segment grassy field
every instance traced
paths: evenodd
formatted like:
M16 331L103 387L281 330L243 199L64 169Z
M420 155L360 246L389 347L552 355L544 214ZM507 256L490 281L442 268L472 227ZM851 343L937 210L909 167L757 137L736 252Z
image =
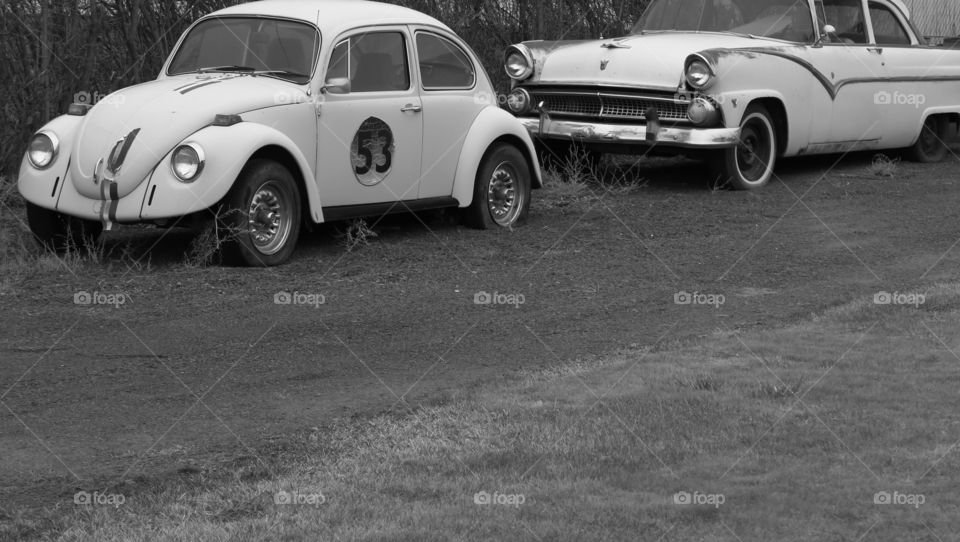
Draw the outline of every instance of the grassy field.
M438 406L327 427L276 440L269 449L252 451L247 459L215 470L183 470L177 478L108 488L82 488L68 505L39 516L8 518L0 538L60 537L64 540L726 540L951 540L960 530L960 499L956 479L960 417L957 396L960 337L960 284L940 285L921 290L857 300L783 329L746 333L723 329L701 340L626 351L496 383Z

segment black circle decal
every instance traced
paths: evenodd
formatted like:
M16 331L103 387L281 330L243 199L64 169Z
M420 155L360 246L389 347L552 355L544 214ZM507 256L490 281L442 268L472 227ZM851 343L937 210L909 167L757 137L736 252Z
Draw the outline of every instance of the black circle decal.
M359 182L365 186L375 186L384 180L389 174L392 169L395 146L392 130L382 119L371 117L362 123L351 144L351 158L354 172Z

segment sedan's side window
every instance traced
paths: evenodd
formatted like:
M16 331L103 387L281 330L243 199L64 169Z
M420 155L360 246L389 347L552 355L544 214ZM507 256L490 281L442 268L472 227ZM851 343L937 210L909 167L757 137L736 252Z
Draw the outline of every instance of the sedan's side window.
M826 23L836 28L836 35L842 43L853 44L867 44L869 40L861 0L824 0L823 4Z
M327 81L339 78L350 79L352 93L370 92L401 91L410 89L410 75L405 36L399 32L371 32L353 36L339 43L334 49L326 76Z
M903 27L898 19L895 15L887 6L874 2L869 2L869 7L875 35L875 40L878 45L911 45L911 40L909 34Z
M460 89L470 89L475 85L476 73L469 57L462 49L448 39L432 34L422 32L417 34L417 46L422 85L425 90Z

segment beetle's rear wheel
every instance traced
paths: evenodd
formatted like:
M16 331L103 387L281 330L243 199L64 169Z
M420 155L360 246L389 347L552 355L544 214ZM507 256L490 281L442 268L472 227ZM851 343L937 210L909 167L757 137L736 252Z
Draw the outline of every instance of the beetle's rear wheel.
M218 218L218 223L222 241L221 251L228 262L255 267L263 267L279 265L287 261L294 251L299 234L301 215L301 200L298 185L288 170L276 162L265 160L256 160L249 163L243 170L234 186L223 201Z
M529 164L523 153L513 146L506 144L497 144L488 151L480 165L477 175L472 204L464 212L464 220L467 225L479 229L486 229L498 226L508 228L523 222L529 210L531 194L531 177Z
M945 158L948 152L948 145L952 135L952 130L948 118L940 115L932 115L925 120L922 130L917 142L905 151L905 157L909 160L924 163L940 162Z
M776 130L772 119L766 108L760 105L751 105L745 113L741 125L741 135L737 146L723 151L720 168L726 185L737 190L750 190L766 186L772 178L777 157L777 139Z

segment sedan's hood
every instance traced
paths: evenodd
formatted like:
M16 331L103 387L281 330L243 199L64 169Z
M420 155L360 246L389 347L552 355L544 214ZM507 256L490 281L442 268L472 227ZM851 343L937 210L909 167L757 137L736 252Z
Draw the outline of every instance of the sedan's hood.
M113 180L117 185L113 196L122 198L134 190L176 145L195 132L211 124L217 114L237 114L285 103L295 103L302 91L289 83L270 78L233 74L203 74L161 79L122 90L103 99L86 114L72 149L70 173L77 190L86 197L102 199L102 182L94 182L94 178Z
M525 43L534 57L535 73L529 83L538 84L603 85L675 91L681 82L686 59L691 54L708 49L722 48L729 49L750 47L783 46L782 42L721 33L701 33L663 32L608 40L551 42L537 41Z

